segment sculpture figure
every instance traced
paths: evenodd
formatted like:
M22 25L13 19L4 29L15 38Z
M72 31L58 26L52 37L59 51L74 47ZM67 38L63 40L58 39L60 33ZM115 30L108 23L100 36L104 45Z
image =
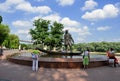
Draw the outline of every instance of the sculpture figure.
M66 30L64 36L64 41L65 51L68 52L68 49L70 49L70 52L72 52L72 46L74 43L74 41L71 35L68 31L69 30ZM68 47L69 47L69 48L68 48Z

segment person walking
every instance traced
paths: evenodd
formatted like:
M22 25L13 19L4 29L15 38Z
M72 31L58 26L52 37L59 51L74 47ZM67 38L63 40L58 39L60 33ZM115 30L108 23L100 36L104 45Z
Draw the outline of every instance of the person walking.
M83 63L84 69L88 68L89 63L90 59L90 52L88 48L84 53L83 56Z
M1 45L0 47L0 56L4 55L3 54L3 50Z
M33 50L32 54L31 52L32 56L32 69L33 71L37 71L38 69L38 57L40 53L40 51L38 50Z

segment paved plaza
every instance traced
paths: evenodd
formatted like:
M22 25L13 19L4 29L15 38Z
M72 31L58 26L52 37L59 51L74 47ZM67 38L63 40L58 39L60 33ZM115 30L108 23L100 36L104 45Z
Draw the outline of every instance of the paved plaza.
M29 66L20 65L9 62L6 60L0 60L0 81L120 81L120 67L116 67L116 68L108 66L99 67L95 68L83 69L56 69L52 68L54 69L46 68L39 68L39 70L37 71L32 71L31 67Z

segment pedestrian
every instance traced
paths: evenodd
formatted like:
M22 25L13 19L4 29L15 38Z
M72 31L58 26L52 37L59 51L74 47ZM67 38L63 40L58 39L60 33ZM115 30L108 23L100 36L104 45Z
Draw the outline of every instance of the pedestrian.
M109 59L114 59L114 67L116 67L116 64L119 64L117 58L115 56L115 52L113 48L110 48L108 52L107 50L107 55Z
M19 51L21 51L21 45L19 45Z
M4 55L3 54L3 50L1 45L0 47L0 56Z
M87 69L89 64L90 58L90 52L88 48L87 49L84 53L83 56L83 62L84 70L86 67Z
M37 71L38 69L38 59L40 52L39 50L33 50L32 54L31 52L32 56L32 69L33 71Z

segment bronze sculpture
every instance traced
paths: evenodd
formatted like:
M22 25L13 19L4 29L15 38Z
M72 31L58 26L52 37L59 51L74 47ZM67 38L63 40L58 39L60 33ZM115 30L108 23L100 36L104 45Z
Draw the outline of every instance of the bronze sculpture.
M65 51L68 52L68 49L70 49L70 52L72 52L72 46L74 43L74 41L71 35L68 31L67 29L65 32L64 39L64 41ZM68 48L68 47L69 47L69 48Z

